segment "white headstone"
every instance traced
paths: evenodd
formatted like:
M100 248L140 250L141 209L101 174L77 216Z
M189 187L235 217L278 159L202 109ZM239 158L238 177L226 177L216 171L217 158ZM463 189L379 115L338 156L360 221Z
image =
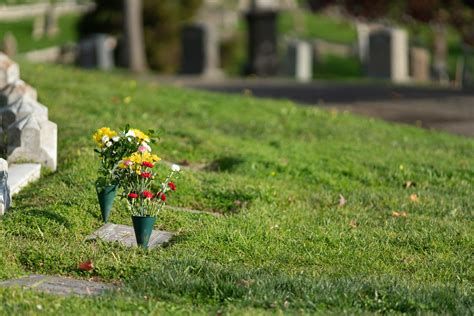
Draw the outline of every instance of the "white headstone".
M312 48L310 43L303 41L298 40L294 40L289 43L287 57L287 62L288 74L293 77L300 81L310 81L312 78Z

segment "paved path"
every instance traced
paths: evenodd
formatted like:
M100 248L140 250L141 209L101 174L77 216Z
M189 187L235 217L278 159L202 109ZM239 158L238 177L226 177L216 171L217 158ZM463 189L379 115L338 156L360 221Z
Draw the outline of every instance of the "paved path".
M474 137L474 90L469 91L447 88L437 88L417 86L398 86L366 83L360 84L347 84L320 82L302 84L286 80L238 80L204 81L191 78L181 78L177 83L188 87L218 92L235 93L242 93L246 92L258 97L281 99L288 99L304 104L345 109L357 114L380 118L390 121L412 124L427 128L432 128L470 137Z

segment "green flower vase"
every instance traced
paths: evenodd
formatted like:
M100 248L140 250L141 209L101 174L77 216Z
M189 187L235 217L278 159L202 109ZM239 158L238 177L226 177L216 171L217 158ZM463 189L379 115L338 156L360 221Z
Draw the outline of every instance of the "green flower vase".
M100 192L97 188L97 194L101 211L102 217L104 222L107 223L112 207L115 197L117 193L118 185L114 184L115 185L111 185L105 186Z
M148 245L151 234L153 230L154 225L156 221L156 216L138 216L132 215L132 219L137 245L144 248L144 249L148 249Z

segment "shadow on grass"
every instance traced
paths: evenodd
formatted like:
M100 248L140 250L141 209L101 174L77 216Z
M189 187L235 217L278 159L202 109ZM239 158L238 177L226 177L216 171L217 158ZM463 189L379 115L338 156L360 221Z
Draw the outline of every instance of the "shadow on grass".
M226 156L216 159L207 165L204 169L205 171L218 172L233 172L238 166L244 162L244 160L238 157L229 156Z

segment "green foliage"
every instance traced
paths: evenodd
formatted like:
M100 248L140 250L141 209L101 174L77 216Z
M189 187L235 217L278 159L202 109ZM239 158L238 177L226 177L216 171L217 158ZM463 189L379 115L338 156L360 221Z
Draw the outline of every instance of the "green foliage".
M259 100L245 96L214 94L143 82L137 83L127 76L52 66L22 64L22 77L38 89L41 102L48 105L50 118L59 126L59 169L29 186L16 196L11 211L0 220L0 280L28 273L42 273L122 282L124 289L117 293L97 298L58 297L13 289L0 289L0 314L35 314L40 310L54 314L214 314L218 312L238 314L303 313L337 314L404 313L472 314L472 282L474 143L471 139L310 107L300 107L288 101ZM98 126L123 126L127 123L142 130L161 129L162 140L156 149L161 158L173 162L187 161L193 166L204 165L203 170L185 169L176 183L177 189L172 205L224 213L220 217L166 210L159 215L156 228L176 232L176 237L169 247L149 251L101 242L84 242L85 237L102 225L94 184L98 162L93 152L94 144L90 136ZM132 224L125 202L117 199L110 220L115 223ZM96 268L90 272L78 271L77 264L91 258ZM392 211L408 212L407 218L391 217ZM340 193L348 200L344 206L337 206ZM410 201L409 196L415 193L420 197L417 203ZM415 182L415 186L404 188L405 181ZM169 168L163 165L161 172L165 175Z
M78 33L76 28L79 16L75 14L63 15L58 18L59 33L55 36L50 38L46 36L40 39L36 40L32 37L33 26L34 20L30 18L16 21L0 21L0 39L8 32L12 32L17 41L17 49L19 53L26 52L33 50L45 48L58 45L62 45L67 43L76 42L78 38Z
M166 0L162 1L148 0L143 0L143 16L145 45L147 60L151 68L157 70L165 72L172 72L178 70L180 59L180 38L181 26L192 18L201 4L202 0ZM80 27L80 32L82 36L93 33L103 32L120 36L123 31L122 20L123 22L122 1L118 1L96 0L97 6L97 10L87 15L81 20Z

